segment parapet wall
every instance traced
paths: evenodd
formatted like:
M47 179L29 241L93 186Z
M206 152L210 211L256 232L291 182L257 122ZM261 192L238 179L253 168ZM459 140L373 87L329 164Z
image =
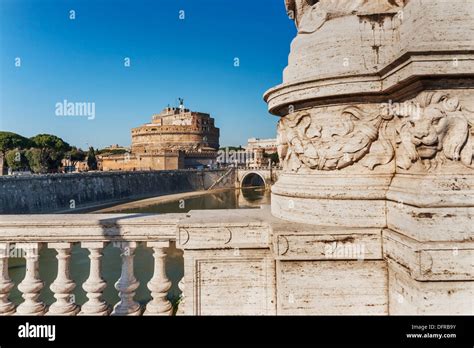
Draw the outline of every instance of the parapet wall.
M129 199L136 199L154 196L207 189L227 171L223 170L208 170L204 171L186 170L179 171L153 171L131 172L105 172L62 174L18 177L0 177L0 214L23 214L72 211L90 206L122 201ZM231 180L223 180L216 188L232 188L235 183Z

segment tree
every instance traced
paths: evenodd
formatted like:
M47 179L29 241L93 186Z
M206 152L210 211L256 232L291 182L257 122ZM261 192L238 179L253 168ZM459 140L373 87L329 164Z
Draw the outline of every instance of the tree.
M0 131L0 151L5 155L7 150L20 149L27 149L36 145L29 139L17 134L12 132L8 132Z
M39 134L29 139L15 133L9 132L0 132L0 152L4 157L6 165L13 170L26 169L28 168L36 173L44 173L57 171L62 164L62 160L66 157L70 159L73 165L86 158L86 153L80 149L71 146L62 139L54 135L48 134ZM96 163L93 167L97 167ZM7 159L7 152L9 153Z
M69 159L71 161L71 165L75 166L77 162L82 161L86 159L86 153L81 149L79 149L73 146L69 151L65 153L65 158Z
M62 139L54 135L46 134L39 134L29 139L39 148L44 149L46 148L54 150L58 152L62 152L64 153L71 150L71 146L66 142Z
M101 155L117 155L124 154L130 152L126 149L122 148L118 149L101 149L96 151L96 154Z
M89 147L89 149L87 157L87 162L89 170L97 170L97 161L94 148L93 147Z
M5 155L5 160L7 165L10 169L15 171L22 170L28 170L29 168L28 160L25 156L25 150L22 150L18 148L15 149L9 150L8 150Z
M39 134L29 139L31 139L37 148L41 149L41 154L40 158L42 171L45 167L48 172L55 171L61 166L61 162L64 157L66 152L71 150L71 146L66 142L60 138L54 135L46 134Z
M278 164L279 162L279 157L277 152L273 153L270 154L264 153L264 157L269 158L272 163L274 164Z
M28 161L29 169L35 173L46 173L48 169L47 167L43 165L42 157L42 151L39 149L35 148L31 148L25 151L25 155Z
M47 149L42 149L42 155L41 157L43 165L46 165L48 172L57 172L58 170L62 165L62 160L64 157L64 152L53 150L55 149L45 148Z

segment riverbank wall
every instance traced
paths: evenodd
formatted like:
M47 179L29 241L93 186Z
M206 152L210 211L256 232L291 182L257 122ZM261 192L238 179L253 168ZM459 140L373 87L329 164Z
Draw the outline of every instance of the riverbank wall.
M177 193L201 190L206 190L210 187L217 188L232 188L235 184L235 176L225 170L176 170L170 171L116 172L96 172L24 176L6 176L0 177L0 214L26 214L74 211L92 206ZM218 180L225 175L224 180Z

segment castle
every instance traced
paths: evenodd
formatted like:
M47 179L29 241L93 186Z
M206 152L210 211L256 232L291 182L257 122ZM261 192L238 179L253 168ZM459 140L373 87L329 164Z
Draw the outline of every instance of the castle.
M124 154L106 155L101 158L103 171L118 170L167 170L193 168L210 167L215 164L219 145L219 128L215 128L214 121L209 114L191 111L184 108L182 101L179 107L167 107L160 113L152 116L152 122L133 129L131 133L132 139L131 151Z

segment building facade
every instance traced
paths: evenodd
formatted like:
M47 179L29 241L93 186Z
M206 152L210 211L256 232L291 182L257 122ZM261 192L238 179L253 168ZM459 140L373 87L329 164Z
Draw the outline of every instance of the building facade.
M277 139L267 139L253 138L249 138L246 148L245 147L246 152L250 154L245 164L249 167L259 167L268 166L270 163L270 157L268 156L277 152Z
M131 130L132 142L130 153L101 156L102 170L166 170L190 168L209 167L215 164L219 145L219 128L215 127L214 120L209 114L191 111L182 106L178 107L167 107L160 113L152 116L151 122Z
M247 143L246 150L248 151L256 149L262 149L267 153L269 154L277 152L277 139L275 138L271 139L249 138Z

